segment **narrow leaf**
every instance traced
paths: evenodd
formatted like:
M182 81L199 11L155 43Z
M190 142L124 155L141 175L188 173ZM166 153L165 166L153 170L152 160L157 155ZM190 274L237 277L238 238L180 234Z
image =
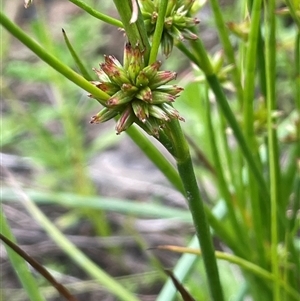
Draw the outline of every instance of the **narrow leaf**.
M75 51L70 42L64 29L62 29L63 36L69 51L73 58L83 77L88 80L91 81L94 79L91 77L86 69L83 64L81 60Z

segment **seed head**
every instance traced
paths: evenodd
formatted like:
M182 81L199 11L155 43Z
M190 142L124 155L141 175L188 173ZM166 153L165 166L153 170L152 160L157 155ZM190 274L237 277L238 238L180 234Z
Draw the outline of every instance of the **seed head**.
M199 19L195 18L191 18L189 15L191 8L196 0L169 0L168 2L166 14L162 36L161 41L162 50L165 56L168 57L172 50L175 41L177 40L182 41L186 39L189 40L193 40L199 38L193 32L192 34L191 28L200 23ZM155 30L157 19L159 14L160 0L140 0L141 5L142 5L141 9L145 23L146 29L149 36L152 36Z
M145 67L143 53L139 50L138 46L134 47L127 43L124 49L124 64L122 65L115 57L110 55L104 57L104 63L100 64L100 69L93 69L100 80L92 82L95 86L111 96L108 100L100 102L105 106L98 114L92 117L91 123L101 123L113 118L119 116L116 126L116 132L119 134L135 123L142 127L149 135L159 136L159 131L163 128L164 124L172 119L184 120L171 104L183 89L175 85L165 85L176 78L176 73L169 71L159 71L161 64L159 61Z

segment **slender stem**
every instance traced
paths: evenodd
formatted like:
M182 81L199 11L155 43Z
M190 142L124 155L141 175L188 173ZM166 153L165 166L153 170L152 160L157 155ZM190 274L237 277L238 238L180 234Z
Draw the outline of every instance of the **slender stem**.
M90 93L100 102L104 103L105 100L109 99L110 96L99 89L86 80L81 76L65 65L59 60L53 56L45 49L23 32L24 31L12 22L0 11L0 22L7 30L27 47L31 50L40 58L57 71L63 75L78 86Z
M190 51L185 45L183 42L179 41L177 42L175 43L177 44L175 44L178 49L185 54L186 57L191 61L197 65L198 65L198 61L195 55L191 52Z
M241 108L243 101L243 89L241 84L241 80L240 71L236 63L234 49L229 39L229 35L227 31L227 27L225 23L223 18L223 14L221 10L220 5L218 0L209 0L213 12L216 25L219 33L220 39L223 45L225 54L227 58L229 64L230 64L235 67L233 68L232 68L231 72L233 81L236 88L237 96L240 106Z
M150 46L149 41L142 16L139 5L138 8L138 16L136 22L130 23L132 15L131 0L114 0L115 5L118 11L124 26L125 31L129 41L133 45L139 45L140 50L144 52L144 57L146 63L149 59L150 50Z
M265 98L266 98L266 68L265 57L262 55L261 55L263 52L265 47L265 43L262 31L264 29L260 28L258 32L257 50L256 49L257 55L257 70L259 79L260 91L261 95Z
M261 10L262 0L254 0L252 4L251 17L251 24L246 54L244 91L243 114L244 135L247 142L254 157L257 155L257 144L254 131L254 110L255 88L255 82L257 51L258 40L260 25ZM263 246L264 238L263 240L264 228L262 224L263 215L268 215L269 210L262 213L258 191L257 183L253 177L249 165L248 167L248 172L249 184L247 188L248 196L249 194L251 204L253 225L256 239L255 240L256 245L259 256L258 260L260 261L262 266L265 266L265 254Z
M118 20L101 13L90 6L84 2L79 0L68 0L79 7L94 17L103 21L107 23L118 27L123 28L123 24L122 22Z
M298 11L297 13L297 8L295 8L295 3L297 6L297 3L299 8L299 2L290 0L286 0L285 3L289 9L289 11L294 21L297 25L298 29L299 32L300 30L300 19Z
M204 264L208 280L212 300L216 301L220 301L224 300L223 293L220 281L219 274L212 241L211 235L209 230L209 226L205 212L204 204L199 191L187 142L184 137L178 120L174 120L169 123L168 128L164 131L168 131L170 138L173 142L175 151L175 156L177 163L178 170L184 186L187 200L193 219L194 224L203 255Z
M215 74L210 76L207 76L207 80L210 86L217 98L218 103L222 109L223 113L232 129L243 154L248 163L257 183L261 190L261 192L267 200L269 198L268 191L264 178L257 165L247 143L246 142L239 125L229 105L225 95Z
M276 27L275 16L275 0L269 0L265 12L266 38L266 48L265 52L266 64L267 101L267 108L268 112L267 116L268 138L269 145L268 146L269 163L271 206L271 268L275 278L275 281L273 287L273 301L281 301L279 285L280 276L278 252L278 225L277 212L280 199L279 187L280 187L280 176L278 157L278 145L276 127L272 116L273 112L276 108L275 81L276 71L276 40L275 31Z
M206 76L210 76L214 75L214 71L211 63L207 53L203 44L203 43L199 36L198 39L194 41L191 41L190 43L194 51L194 54L197 58L197 64L202 70L205 74Z
M221 162L216 142L214 129L213 128L211 115L212 111L211 107L209 103L208 97L206 97L206 114L208 134L210 142L211 149L215 170L217 174L217 181L219 190L221 194L225 201L228 212L230 222L232 223L232 226L235 231L236 239L240 240L243 249L245 250L249 248L246 238L244 234L246 232L243 226L239 224L237 218L231 194L228 187L229 186L226 182Z
M245 78L244 88L243 119L245 137L249 144L253 151L255 149L254 124L254 108L253 104L255 95L254 96L255 84L256 53L259 27L260 23L261 6L262 0L255 0L252 7L251 20L251 26L248 41L248 45L246 53Z
M62 29L63 36L67 47L76 64L82 75L86 80L92 81L93 79L89 74L81 60L79 56L76 52L71 43L64 29Z
M246 142L239 125L229 105L226 97L217 77L214 73L213 69L202 41L201 41L199 37L196 41L190 42L194 50L198 60L198 65L203 71L210 86L216 97L216 99L221 108L223 113L229 124L232 130L244 156L261 190L261 192L268 200L269 196L266 194L268 190L263 176L258 167L251 152L249 147Z
M298 113L298 118L300 118L300 29L296 36L295 41L295 84L295 100L296 106ZM300 131L298 126L298 139L300 135Z
M239 254L239 256L247 257L247 252L243 251L245 250L242 246L242 244L236 244L234 238L231 234L225 226L224 228L222 221L218 220L211 211L211 210L204 202L204 209L208 222L211 227L215 232L229 248L235 252L235 254ZM182 154L184 158L185 151L189 153L188 148L186 149L187 144L181 145L178 142L178 148L176 147L172 147L175 149L172 153L172 154L176 159L180 161L180 159L177 152L182 153ZM178 138L179 140L180 135L176 134L178 133L177 129L172 131L170 128L169 133L172 137L173 141L177 141ZM178 123L177 125L173 125L175 129L176 128L179 127L179 132L181 131L181 130L179 126ZM158 140L161 142L168 150L168 147L164 145L166 144L160 139Z
M244 161L243 155L239 147L236 151L236 164L234 169L235 173L233 179L233 183L236 190L235 190L237 197L237 201L240 213L243 219L246 220L246 196L244 178L244 165L245 159ZM244 78L244 65L246 49L247 49L246 43L238 43L237 56L236 62L240 71L241 78ZM236 3L239 7L239 15L241 19L245 19L247 15L248 17L247 1L241 1ZM238 111L242 112L242 107L240 107Z
M292 207L292 215L289 220L287 233L286 237L287 245L286 249L293 259L294 270L287 269L288 278L287 282L292 284L297 289L299 284L297 280L299 278L300 264L299 251L294 241L295 237L296 237L299 230L299 216L298 216L300 205L300 164L299 160L296 169L294 185L293 194L294 199ZM298 277L296 276L298 273Z
M185 161L177 164L179 173L181 176L186 191L187 199L189 206L193 219L197 234L203 254L204 263L206 271L208 277L208 281L210 288L210 292L213 300L220 301L224 300L222 289L220 281L219 276L214 250L207 220L204 210L203 201L201 198L195 177L192 162L189 156Z
M156 61L160 44L164 26L166 12L167 10L168 0L163 0L159 2L158 14L158 18L156 24L155 30L153 36L151 49L150 53L149 64L153 63Z

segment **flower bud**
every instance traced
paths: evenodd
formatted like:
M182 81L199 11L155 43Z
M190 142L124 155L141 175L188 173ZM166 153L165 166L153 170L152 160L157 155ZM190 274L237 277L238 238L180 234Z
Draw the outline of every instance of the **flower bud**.
M163 85L176 78L177 74L176 72L168 71L158 71L154 77L152 79L149 85L149 87L153 90L157 88L162 85Z
M163 52L163 54L167 57L169 56L172 51L174 42L173 43L173 38L169 33L165 33L161 41L161 45Z
M182 121L185 121L183 117L180 116L178 111L175 108L174 109L172 105L165 103L161 104L160 106L164 112L165 112L170 116L171 116L176 119L178 119Z
M145 123L147 119L149 116L149 108L147 104L141 101L133 101L132 104L132 108L136 116L141 122Z
M147 77L150 80L154 77L161 66L161 62L159 61L157 61L153 63L152 64L145 67L142 71Z
M166 12L164 22L164 26L161 39L161 47L163 52L166 57L168 57L172 50L174 44L176 40L193 39L191 40L197 39L197 36L190 31L191 28L198 24L199 24L199 19L191 17L192 11L191 13L192 7L195 1L193 0L168 0ZM149 36L153 36L155 30L158 17L159 14L160 0L156 0L152 1L148 0L141 0L141 10L143 15L144 23L146 29Z
M159 138L159 130L172 118L183 120L179 115L178 111L170 105L183 89L174 85L164 85L176 77L176 73L169 71L159 71L162 62L157 62L145 67L143 55L138 46L133 47L127 42L124 51L124 68L114 56L105 56L105 62L100 64L101 70L94 69L100 80L92 82L95 86L110 95L109 100L96 98L104 107L98 114L92 117L91 123L99 123L120 115L116 125L116 132L118 134L127 129L132 123L136 123L148 133Z
M115 66L115 67L123 70L123 66L121 64L116 58L115 56L110 55L108 56L104 55L106 65L107 64L111 64Z
M135 83L137 87L143 87L148 85L149 81L145 72L141 71L136 78Z
M185 39L194 40L198 39L198 36L189 30L185 28L185 29L182 30L182 34Z
M138 88L129 83L124 83L123 85L122 83L121 90L129 94L133 94L138 91Z
M146 121L147 122L141 123L139 124L141 128L145 130L148 134L157 138L159 138L159 130L160 130L162 126L160 120L150 116Z
M157 105L149 105L149 114L154 117L158 119L161 119L165 121L169 121L170 119L167 113Z
M115 117L118 113L117 111L108 109L109 108L104 107L97 115L95 115L92 117L90 122L91 124L96 123L102 123L111 119Z
M115 128L117 133L118 134L119 134L123 131L124 131L128 128L133 124L135 118L133 117L135 116L130 105L128 105L125 110L121 113L119 120L118 120Z
M95 85L95 86L104 92L110 95L114 95L118 90L119 92L119 88L116 84L109 82L100 82L96 84Z
M106 74L102 69L98 70L100 69L93 68L92 70L96 73L98 77L101 82L108 82L110 81L108 76ZM101 68L101 63L100 66Z
M135 97L146 102L152 103L150 102L152 102L152 98L153 98L151 89L149 87L145 87L136 94Z
M123 65L125 70L127 70L131 60L131 45L129 42L125 44L123 58Z
M170 103L168 102L173 102L175 100L175 96L172 95L164 92L161 92L157 90L156 90L152 92L152 99L151 104L161 104L165 102Z
M184 90L183 88L176 85L161 85L163 86L159 86L156 90L158 92L162 92L175 96Z
M106 104L107 104L108 107L114 107L125 104L131 101L133 96L121 90L118 91L118 92L114 94L111 98L108 99Z

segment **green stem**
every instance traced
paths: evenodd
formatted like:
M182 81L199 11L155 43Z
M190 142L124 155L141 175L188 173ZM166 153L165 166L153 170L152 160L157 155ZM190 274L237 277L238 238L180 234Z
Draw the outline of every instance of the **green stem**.
M118 20L101 13L88 5L84 2L79 0L68 0L79 7L94 17L103 21L107 23L118 27L123 28L123 24L122 22Z
M185 54L186 57L191 61L197 65L198 65L198 61L195 55L191 52L190 51L185 45L183 42L179 41L175 44L178 49Z
M247 250L249 247L246 239L244 226L239 224L237 218L235 209L233 205L234 203L230 192L228 186L229 186L226 182L221 161L217 147L215 136L215 132L213 128L211 115L212 111L209 103L208 96L206 98L206 108L207 126L211 149L215 170L217 174L217 181L219 190L225 202L228 211L229 219L232 224L232 226L235 231L235 235L236 239L241 241L242 249Z
M271 268L275 279L273 287L273 300L277 301L281 300L279 286L280 276L278 252L278 221L277 217L278 205L280 201L280 194L279 190L280 184L280 172L278 158L278 145L276 127L272 116L276 106L275 83L276 69L276 38L275 33L276 28L275 15L275 0L269 0L265 12L266 38L266 46L265 55L266 61L267 105L268 114L267 115L268 138L269 146L268 144L269 166L270 181L271 209Z
M261 55L263 52L265 47L265 43L262 31L264 29L260 28L258 32L257 51L256 49L257 57L257 64L256 64L258 72L260 89L260 92L263 97L266 98L266 68L265 57L262 55Z
M265 197L267 199L269 198L268 194L268 190L266 185L265 180L257 165L251 152L249 147L246 142L239 125L229 105L225 95L216 76L217 75L211 75L206 77L209 84L211 88L216 96L218 102L230 126L234 133L236 139L246 160L248 163L257 183Z
M293 197L294 199L291 210L292 213L289 221L288 226L286 238L287 243L286 246L286 252L290 253L290 258L293 258L293 263L294 269L292 270L288 268L286 269L287 277L287 282L292 284L296 289L299 284L299 280L300 276L298 272L300 271L300 265L299 250L295 242L295 238L300 227L299 218L298 214L300 206L300 164L298 164L296 173L295 174ZM291 259L287 258L287 262ZM289 265L286 266L289 267Z
M173 269L173 273L180 282L184 282L190 272L195 265L198 256L191 254L183 254L176 264L175 268ZM156 301L164 301L166 300L171 301L175 299L177 291L170 278L164 285L157 298L156 297ZM210 212L215 218L217 220L221 221L224 217L226 213L221 206L216 205ZM188 246L189 249L194 248L199 248L199 241L196 234L194 235ZM212 234L213 233L214 229L211 229Z
M299 31L296 36L295 41L295 84L295 100L296 106L298 113L298 118L300 118L300 28ZM300 136L300 131L298 126L298 139Z
M261 192L268 200L269 196L266 194L268 190L263 176L258 167L249 147L246 142L239 125L230 107L226 97L217 77L214 73L213 69L203 44L199 37L196 41L190 42L194 50L198 60L198 65L203 71L210 86L216 97L216 99L220 107L232 130L244 156L261 190Z
M64 29L62 29L63 36L67 47L73 59L81 73L84 78L89 81L92 81L93 79L89 74L85 67L80 58L77 54L70 41Z
M32 39L20 28L11 21L0 11L0 23L14 36L28 48L34 52L37 56L57 71L81 88L90 93L100 102L104 103L105 100L109 99L110 96L99 89L86 80L81 76L75 72L70 68L53 56L36 42Z
M231 73L234 84L236 89L237 95L238 100L241 108L243 101L243 89L241 84L241 80L240 71L236 63L235 56L234 48L232 47L227 30L227 27L225 23L223 18L223 14L220 7L219 1L215 0L209 0L213 12L216 25L219 33L220 39L223 45L225 54L227 58L229 64L230 64L235 67L231 69Z
M297 25L298 29L299 32L300 30L300 20L299 13L298 13L296 8L295 7L294 2L297 6L297 3L299 8L299 2L290 0L286 0L285 3L289 9L289 11L294 21Z
M157 59L158 52L164 27L165 17L167 9L168 1L169 0L163 0L159 2L158 14L158 18L156 24L155 30L153 36L151 49L150 53L149 64L154 63Z
M260 25L261 8L262 0L254 0L252 4L251 17L251 26L248 41L248 45L246 53L244 93L243 114L243 121L245 138L249 146L253 156L255 157L258 153L256 140L254 130L254 110L255 88L255 73L257 54L257 50ZM255 241L259 257L258 259L262 266L265 266L265 254L263 246L264 238L263 240L264 229L262 221L262 215L267 215L269 211L262 213L258 191L257 183L254 178L249 166L248 171L249 184L247 188L247 192L250 198L253 224L255 235Z
M184 137L178 120L173 120L168 125L168 129L164 129L169 133L170 138L173 142L178 170L184 186L187 200L193 219L194 224L203 255L204 264L208 280L212 300L216 301L220 301L224 300L223 293L220 281L218 269L213 247L212 238L209 230L209 226L205 212L203 200L202 199L199 190L194 172L193 166L189 151L188 145Z
M256 54L259 27L260 23L261 5L262 0L255 0L252 7L251 20L251 25L246 54L245 77L244 89L243 118L245 137L253 151L255 148L254 125L254 109L253 105L255 94L254 96L255 80Z
M117 9L123 23L125 31L129 41L133 45L139 45L140 50L144 52L144 56L145 62L149 62L150 46L149 41L145 27L143 19L139 6L138 7L138 17L135 23L130 23L132 15L131 0L114 0L115 5Z

